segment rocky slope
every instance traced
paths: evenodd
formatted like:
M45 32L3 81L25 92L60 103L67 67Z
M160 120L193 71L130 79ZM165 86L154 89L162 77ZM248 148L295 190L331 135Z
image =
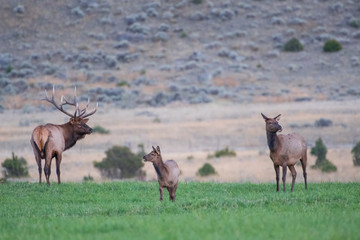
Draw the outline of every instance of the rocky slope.
M20 109L25 112L41 111L48 108L38 103L44 89L49 89L54 84L61 94L72 94L72 87L76 85L83 99L90 98L103 104L111 104L115 107L132 108L139 106L160 106L174 103L189 104L207 103L215 101L260 102L339 100L359 97L360 53L360 5L358 1L338 1L326 0L298 1L248 0L240 1L170 0L166 1L124 0L66 0L62 1L44 0L3 0L0 7L0 109ZM283 45L290 39L295 37L305 46L302 52L283 52ZM323 53L323 42L334 38L342 44L342 50L335 53Z

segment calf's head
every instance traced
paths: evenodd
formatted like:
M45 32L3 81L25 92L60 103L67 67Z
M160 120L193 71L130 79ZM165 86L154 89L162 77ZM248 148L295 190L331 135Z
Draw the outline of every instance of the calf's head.
M148 162L153 162L153 163L159 160L160 158L161 160L161 153L160 148L158 145L156 149L152 146L153 150L148 154L144 156L143 157L143 158L145 162L150 161Z
M282 127L281 126L278 122L280 119L281 114L273 118L270 118L266 117L262 112L261 114L265 121L266 125L266 131L268 132L275 133L279 131L280 132L282 131Z

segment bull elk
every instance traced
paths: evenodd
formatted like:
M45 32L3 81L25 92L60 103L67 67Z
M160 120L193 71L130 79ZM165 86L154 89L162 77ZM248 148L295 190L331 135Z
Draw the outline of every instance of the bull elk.
M276 173L277 191L279 191L279 166L282 166L283 170L283 174L282 178L283 184L283 190L285 193L285 187L287 168L288 167L291 172L292 176L292 182L291 191L293 191L296 177L297 174L294 165L300 160L302 166L305 185L305 189L307 189L307 175L306 171L307 159L307 145L303 137L297 133L293 133L285 135L281 134L277 135L277 132L281 132L282 128L278 122L280 119L281 114L273 118L268 118L262 112L261 114L265 121L266 125L267 142L270 150L270 157L273 162L275 171Z
M55 93L55 88L53 85L53 93L51 99L48 96L47 91L45 91L45 98L41 99L50 103L58 110L70 117L69 122L61 125L49 124L37 126L33 131L31 139L31 143L38 167L39 177L39 184L41 184L42 171L41 164L41 159L45 159L44 172L48 186L50 184L49 180L51 171L51 161L55 156L56 162L56 169L58 184L60 184L60 165L62 158L62 153L76 144L77 140L84 138L88 134L92 134L92 129L86 124L89 119L87 118L95 113L98 108L98 103L95 108L95 109L88 113L86 113L89 104L89 100L84 108L80 108L76 98L76 87L73 101L66 100L64 96L61 97L60 104L57 104L54 99ZM75 111L73 115L62 108L66 105L75 106Z
M147 161L152 162L154 167L157 174L159 186L160 196L160 201L164 200L163 199L163 188L166 187L169 193L170 198L171 202L176 200L176 192L178 184L178 179L180 172L179 168L177 164L174 160L167 160L165 163L163 162L159 146L156 147L158 148L151 147L154 149L150 153L144 156L143 158L145 162Z

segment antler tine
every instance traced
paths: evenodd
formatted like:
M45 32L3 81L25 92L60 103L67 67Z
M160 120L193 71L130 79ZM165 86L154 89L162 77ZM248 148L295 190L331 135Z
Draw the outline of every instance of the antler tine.
M53 93L51 97L51 98L50 100L47 92L45 89L45 98L44 98L40 100L44 100L50 103L54 106L59 110L67 115L71 117L73 117L73 115L65 111L62 106L65 104L62 101L63 101L63 97L61 98L61 104L59 105L57 105L54 98L55 94L55 87L53 84Z
M87 114L85 114L86 110L86 108L84 109L85 111L80 115L81 119L82 117L83 119L92 115L97 111L99 105L98 101L94 110ZM84 114L86 115L83 115Z

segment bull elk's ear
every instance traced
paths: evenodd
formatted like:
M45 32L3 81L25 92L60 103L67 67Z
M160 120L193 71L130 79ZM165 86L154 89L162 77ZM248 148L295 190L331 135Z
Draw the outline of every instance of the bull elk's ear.
M89 120L88 117L87 119L83 119L82 122L86 124Z
M265 121L268 120L268 116L267 118L262 112L261 114Z
M161 151L160 152L160 148L161 147L157 146L157 149L156 149L159 155L160 155Z
M77 121L73 118L70 118L70 122L69 120L70 124L74 125L76 122Z
M281 120L280 119L281 114L280 114L277 116L273 118L277 121Z

